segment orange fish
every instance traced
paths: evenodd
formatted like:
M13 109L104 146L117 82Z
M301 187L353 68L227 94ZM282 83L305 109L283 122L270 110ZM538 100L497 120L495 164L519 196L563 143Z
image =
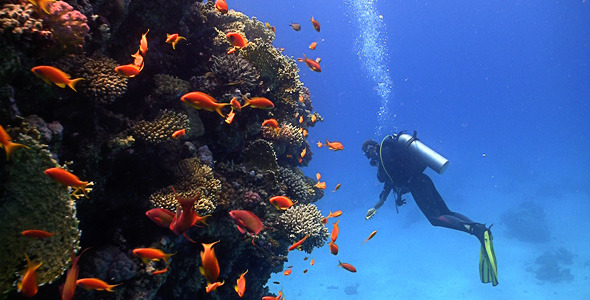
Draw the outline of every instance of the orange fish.
M69 86L70 88L76 92L75 85L80 81L85 79L83 78L70 79L72 77L59 69L51 66L37 66L30 69L34 74L39 77L48 84L54 83L56 85L61 88L65 88L65 86Z
M140 69L140 71L143 67L143 64L144 60L142 55L141 55L139 50L136 50L138 51L134 54L130 56L134 58L134 63L132 63Z
M315 260L313 259L311 259L310 264L312 267L315 263Z
M176 211L176 214L174 218L169 227L175 234L180 235L182 234L188 240L194 243L186 234L186 231L191 227L195 225L197 220L197 213L195 212L194 205L200 197L200 192L193 198L180 198L173 187L172 189L175 197L179 206Z
M216 290L219 287L223 285L224 285L224 281L220 282L218 282L208 283L206 287L206 293L209 293Z
M338 183L335 187L333 191L331 192L335 192L341 187L341 183Z
M319 141L316 143L319 149L320 148L324 145L323 144L321 141Z
M173 133L171 137L174 139L178 139L182 137L186 132L186 130L184 129L180 129L182 130L178 130L174 132Z
M237 50L243 49L245 47L249 44L247 40L241 33L237 32L230 32L226 34L226 37L233 47L227 52L227 54L231 54Z
M365 239L361 245L362 245L366 242L374 237L377 232L376 230L372 232L371 233L367 239Z
M288 251L291 251L295 249L299 249L302 243L307 239L309 235L307 233L302 239L292 244L288 249Z
M72 263L70 268L68 269L64 283L59 287L62 299L63 300L69 300L73 299L75 292L76 287L76 283L78 276L79 270L78 261L81 256L85 251L90 248L86 248L76 257L73 250L71 254L71 259Z
M320 189L325 190L327 187L325 182L319 182L315 184L314 187Z
M312 15L311 22L312 24L314 29L318 32L320 32L320 24L317 20L316 21Z
M269 199L269 201L277 210L281 210L285 211L286 210L295 204L297 202L293 203L288 197L284 196L274 196Z
M8 161L9 158L11 153L16 149L23 148L30 149L28 146L21 144L10 142L13 140L12 139L0 124L0 147L4 148L6 155Z
M317 46L317 42L313 42L309 45L309 49L311 50L315 50Z
M331 242L330 241L329 246L330 250L333 255L337 255L339 251L339 249L337 245L335 243Z
M347 263L342 263L340 260L339 263L338 267L341 267L345 269L350 272L354 272L353 273L357 272L356 268L352 265Z
M140 39L140 44L139 49L143 55L145 55L148 49L147 35L149 32L149 28L144 35L143 33L141 40Z
M168 265L163 269L159 270L155 270L150 274L153 275L157 275L165 273L168 271Z
M168 43L172 44L173 49L175 50L175 47L177 43L181 40L186 40L186 38L182 36L181 36L177 33L173 34L167 34L166 43Z
M23 293L24 296L28 297L32 297L38 293L38 287L36 271L41 265L43 263L34 263L30 261L29 257L25 254L27 262L27 269L23 276L21 281L17 285L18 290Z
M200 252L200 254L202 265L199 269L201 273L206 279L208 283L212 283L216 281L219 276L220 272L219 264L214 252L213 246L220 241L218 241L208 244L202 243L204 250Z
M339 142L336 141L330 142L327 140L326 141L326 145L327 145L329 150L337 151L342 150L343 150L343 145Z
M103 281L97 278L84 278L82 279L78 279L76 282L77 285L79 285L88 290L92 290L105 291L113 292L113 288L121 284L110 285Z
M302 132L302 135L305 137L309 136L308 135L308 131L304 129Z
M230 101L232 108L239 112L239 110L240 112L242 107L237 98L238 97L233 97Z
M212 97L204 93L200 92L192 92L185 94L181 97L181 101L186 103L196 109L201 109L212 112L217 112L221 117L225 118L221 110L224 106L232 105L229 103L219 103Z
M310 59L306 57L305 53L304 55L304 58L297 58L297 61L300 62L305 62L305 64L309 67L311 71L320 72L321 72L321 68L318 62Z
M316 173L316 178L319 182L321 179L321 175L318 171L318 173Z
M50 14L49 8L50 4L56 1L57 0L29 0L29 2L38 7L42 9L45 13Z
M342 215L342 211L340 210L339 210L333 213L331 212L330 211L329 215L321 219L322 224L327 224L327 221L329 218L338 217Z
M243 234L247 232L254 235L252 239L252 243L254 246L254 240L258 234L264 227L262 221L253 213L249 211L245 210L233 210L229 212L229 214L236 224L237 229Z
M227 4L225 0L216 0L214 6L220 13L224 14L228 13L228 8Z
M317 118L315 114L312 114L310 118L312 123L315 123L317 120Z
M43 239L44 238L50 237L54 235L54 233L50 233L46 231L40 230L26 230L21 232L21 235L28 237L35 238Z
M237 281L237 283L234 289L238 294L240 298L242 298L245 292L246 284L245 275L248 271L247 269L245 272L241 274L241 275Z
M269 99L262 97L247 98L246 96L242 96L243 100L244 98L245 104L241 107L245 107L249 105L253 108L266 109L270 109L274 108L274 104Z
M76 191L82 191L88 199L86 188L90 183L87 181L81 181L77 176L62 168L56 167L50 168L45 170L44 173L51 178L59 183L63 185L72 187Z
M306 148L304 148L301 153L300 156L302 159L306 154Z
M225 120L226 123L230 124L232 123L235 116L235 114L233 110L233 107L230 112L228 114Z
M266 296L262 297L262 300L281 300L281 297L284 300L282 289L278 292L278 296L277 297L271 296Z
M169 228L175 216L175 213L165 209L159 208L155 208L147 211L146 214L151 220L159 226L165 228Z
M286 276L290 275L292 271L291 269L288 269L286 270L282 273Z
M138 75L141 71L141 67L139 67L134 64L129 64L125 65L121 65L114 68L115 72L120 75L127 78L132 78Z
M338 224L340 220L339 220L335 223L333 223L333 229L331 233L331 240L333 244L336 240L339 234L339 228Z
M303 116L300 116L299 119L299 123L302 124L303 122Z
M169 264L169 259L173 254L167 254L160 250L161 249L149 248L135 248L137 249L133 249L132 253L136 256L138 256L144 263L144 264L148 265L150 261L155 261L164 260L166 264Z
M262 124L262 127L267 126L277 129L278 129L278 121L275 119L266 119L268 120L264 120Z

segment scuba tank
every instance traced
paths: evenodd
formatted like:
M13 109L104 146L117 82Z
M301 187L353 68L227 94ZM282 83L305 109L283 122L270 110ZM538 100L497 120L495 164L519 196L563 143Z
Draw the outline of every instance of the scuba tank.
M422 162L435 171L440 174L444 173L448 166L449 162L446 158L436 152L409 134L402 133L397 136L397 142L399 146L406 147L412 154L417 156Z

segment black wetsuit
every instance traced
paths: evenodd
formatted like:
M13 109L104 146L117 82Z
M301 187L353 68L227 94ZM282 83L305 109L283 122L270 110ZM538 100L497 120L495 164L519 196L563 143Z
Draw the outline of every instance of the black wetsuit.
M427 166L415 156L411 154L403 143L399 143L395 137L388 136L382 143L381 156L384 162L378 164L378 178L380 182L384 182L384 187L379 197L380 201L375 208L380 208L393 188L401 201L401 194L411 193L417 205L433 226L441 226L471 233L470 226L464 226L475 222L461 214L450 211L446 204L436 189L430 177L423 173ZM384 165L387 170L387 174L384 169Z

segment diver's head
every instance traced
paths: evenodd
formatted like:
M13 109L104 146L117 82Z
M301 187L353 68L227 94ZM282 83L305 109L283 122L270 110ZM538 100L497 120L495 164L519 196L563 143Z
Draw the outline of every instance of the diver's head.
M376 141L372 140L368 140L364 142L362 146L362 150L367 158L370 159L370 163L372 166L376 166L378 162L379 158L379 153L378 155L379 149L379 145Z

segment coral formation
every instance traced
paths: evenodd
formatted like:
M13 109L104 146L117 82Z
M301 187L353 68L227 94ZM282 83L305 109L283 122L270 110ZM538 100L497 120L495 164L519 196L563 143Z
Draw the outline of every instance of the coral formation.
M189 120L187 115L168 110L162 110L154 120L150 122L142 120L133 127L133 134L134 138L150 143L158 144L172 139L171 134L180 129L185 129L189 127Z
M219 89L224 89L234 91L236 90L244 94L251 92L259 85L259 75L257 70L249 61L238 55L232 55L224 54L219 57L213 56L210 69L206 74L193 80L193 88L202 90L208 93L214 92Z
M190 91L190 83L177 77L169 75L163 74L156 74L154 77L155 87L156 85L155 94L158 96L170 101L179 99L178 97Z
M554 251L547 251L542 255L535 259L536 268L530 268L527 270L534 273L538 280L556 283L559 282L571 282L574 278L569 268L564 268L565 265L572 265L573 261L574 255L565 248L562 247Z
M101 55L88 58L85 58L79 73L85 80L80 83L80 87L84 94L91 97L97 101L107 104L114 102L118 98L122 97L126 93L128 79L117 74L113 69L118 65L114 60Z
M173 186L180 198L191 198L196 196L200 192L200 198L195 204L195 209L200 215L212 214L216 207L218 199L218 194L221 187L221 181L215 178L212 170L209 166L202 164L198 158L189 158L181 161L174 173L178 180ZM150 201L153 207L162 208L175 212L176 211L177 201L171 187L166 187L158 191L150 196Z
M53 39L53 33L45 27L43 23L43 20L37 17L36 10L33 4L15 4L5 3L0 11L0 35L11 38L15 42L22 44L26 44L30 47L35 47L35 44L46 44Z
M303 174L299 169L281 168L279 170L279 181L283 186L282 190L284 190L286 196L287 196L292 200L304 204L315 202L323 196L323 191L313 187L315 183L312 179L305 176Z
M8 163L0 165L0 215L2 215L2 226L0 226L0 242L3 246L0 256L0 263L3 267L0 273L0 291L6 291L14 288L13 283L18 279L17 274L20 272L25 253L34 261L39 261L43 263L37 271L38 280L40 284L50 283L56 279L65 271L72 251L78 248L80 234L74 201L70 197L67 188L55 182L43 173L45 169L58 166L45 146L39 142L40 134L36 129L29 127L28 123L23 123L19 129L7 130L16 142L24 144L31 148L15 152ZM56 234L44 240L33 239L21 236L20 232L28 229L41 229Z
M299 204L291 207L279 216L279 223L288 234L290 239L293 241L298 241L306 235L308 235L306 242L302 244L302 250L310 254L314 247L323 247L328 236L328 229L321 223L322 215L315 204Z
M543 243L549 241L550 237L550 233L545 211L542 206L533 201L527 201L520 203L517 209L510 209L502 213L501 217L506 229L505 233L507 237L512 238L531 243Z
M250 207L258 205L262 200L259 194L253 191L252 191L249 190L244 193L244 199L243 201L245 206L250 206Z
M278 166L277 159L275 152L272 147L270 143L262 139L257 139L249 144L244 150L243 154L243 158L244 164L247 168L255 168L259 170L278 170Z
M73 7L66 2L59 0L49 4L49 13L41 15L43 19L48 25L53 33L53 37L57 47L67 53L78 53L82 52L85 38L88 36L89 29L86 16L78 11L73 9Z
M274 128L266 126L262 128L262 134L264 138L274 141L278 141L284 143L290 144L290 146L295 147L299 147L304 142L304 138L300 130L296 127L290 124L284 124L276 130Z

